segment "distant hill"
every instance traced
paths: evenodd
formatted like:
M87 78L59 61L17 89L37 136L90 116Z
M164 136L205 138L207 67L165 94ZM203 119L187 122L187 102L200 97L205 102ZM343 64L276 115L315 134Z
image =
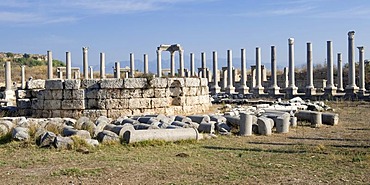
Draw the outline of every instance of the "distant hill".
M46 55L36 54L32 54L24 53L24 54L8 52L0 52L0 63L3 63L7 61L10 61L14 64L11 65L24 65L30 67L36 66L40 66L47 65L47 57ZM62 66L66 66L64 65L66 64L61 61L57 60L53 60L53 66L57 67Z

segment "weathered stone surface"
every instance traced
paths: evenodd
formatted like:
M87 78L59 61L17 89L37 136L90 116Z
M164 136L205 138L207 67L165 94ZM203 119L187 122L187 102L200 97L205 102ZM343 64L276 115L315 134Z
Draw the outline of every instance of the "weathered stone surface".
M199 124L203 122L208 123L210 122L210 117L207 115L189 115L191 116L187 116L194 122L199 123Z
M183 105L189 106L199 104L199 98L196 96L188 96L190 97L185 97L185 104Z
M82 110L64 110L60 113L62 113L62 117L74 118L78 118L82 116Z
M166 88L168 85L168 79L166 78L155 78L151 80L150 83L152 87L157 88Z
M196 87L200 86L200 78L185 78L185 86L188 87Z
M117 118L123 116L128 116L132 115L132 110L128 109L123 109L119 110L111 109L113 110L108 110L107 112L107 116L111 118Z
M83 100L62 100L61 103L61 109L65 110L69 110L80 109L80 110L85 109L85 101Z
M111 131L107 130L104 130L100 132L97 135L97 140L102 143L119 142L120 140L119 136L115 133Z
M160 89L156 88L155 90L154 88L154 97L157 98L165 98L170 97L170 93L169 89Z
M143 89L142 92L142 97L145 98L153 98L155 96L154 91L154 89L152 88L148 88L150 89Z
M151 102L153 108L162 108L169 107L171 104L171 99L169 98L153 98L152 100L152 104Z
M121 91L120 89L120 94L121 98L125 99L128 98L126 99L131 98L142 98L142 90L140 89L122 89Z
M183 96L183 91L181 87L171 87L169 88L170 94L170 96L173 97Z
M106 110L83 110L82 114L80 115L85 116L92 118L96 118L100 116L108 116L108 111Z
M41 80L37 79L38 80L31 80L26 82L26 88L29 89L44 89L45 87L45 80Z
M67 137L57 136L54 140L53 146L54 144L55 148L62 149L72 149L72 148L74 141L69 137Z
M198 88L200 87L183 87L182 89L185 96L197 96L197 95L202 93L198 91L202 91Z
M94 147L99 145L99 141L95 139L85 139L86 143L91 146L95 146Z
M72 98L75 100L84 100L85 98L85 93L83 89L80 89L76 90L72 90Z
M46 80L45 83L45 89L49 89L52 90L50 89L60 90L64 88L63 85L63 80L59 79L53 79L49 80Z
M55 133L47 131L44 131L40 136L38 140L38 142L36 142L39 146L40 147L50 147L54 146L54 141L56 137Z
M69 127L65 127L63 130L63 136L75 136L79 137L83 139L91 139L91 136L89 132L85 130L77 130Z
M240 130L239 135L244 136L251 136L252 134L252 122L253 116L247 113L243 112L241 113L240 114L240 120L239 124L240 126Z
M20 109L27 109L31 108L31 100L29 99L17 99L17 107Z
M98 79L84 79L80 82L81 84L81 88L88 89L99 89L100 87L100 80Z
M125 109L129 108L129 99L107 99L106 102L106 109Z
M98 98L100 99L101 97L98 97L98 95L99 89L85 89L85 98L92 99L98 99Z
M174 106L181 106L185 105L185 102L186 98L184 97L174 97L172 98L171 99L171 105Z
M121 87L123 87L123 83L124 83L123 79L112 78L108 78L106 79L102 79L100 85L101 88L104 89L123 88Z
M209 104L210 103L210 99L209 95L202 95L198 96L199 100L198 99L199 104Z
M34 109L44 109L44 100L38 100L37 98L33 98L32 100L31 98L31 108Z
M118 99L122 98L121 91L120 89L105 89L101 91L105 91L104 97L103 94L99 95L103 98L108 99ZM140 96L141 98L141 95Z
M124 80L124 88L132 89L137 88L141 89L146 88L150 87L149 86L149 85L146 78L127 78L125 79Z
M210 133L214 133L215 131L215 122L201 122L199 125L198 130L199 132Z
M143 98L141 99L129 99L129 107L130 109L145 108L151 107L151 98Z
M44 105L43 109L48 110L59 110L63 107L60 106L62 105L61 102L63 101L57 100L45 100L43 101Z
M64 89L79 89L81 85L81 80L77 79L67 79L65 80L64 81Z
M332 125L338 125L339 121L339 115L335 113L322 113L322 122L323 124Z
M271 135L272 133L272 126L270 120L270 118L263 117L259 117L257 121L258 126L258 130L259 134L264 135Z
M63 98L63 90L46 90L42 91L44 92L44 98L42 99L49 100L62 100ZM42 92L41 90L40 92Z
M15 127L12 131L12 139L16 140L17 141L24 141L29 139L30 137L29 133L29 129L24 127Z
M30 90L17 90L16 93L16 97L19 99L30 98L31 96Z

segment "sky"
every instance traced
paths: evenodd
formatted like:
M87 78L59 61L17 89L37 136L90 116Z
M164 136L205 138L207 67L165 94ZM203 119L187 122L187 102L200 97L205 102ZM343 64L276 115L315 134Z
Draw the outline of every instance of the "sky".
M156 72L156 48L161 44L179 44L184 48L185 58L185 67L189 69L189 52L195 53L196 66L200 67L200 58L201 52L206 52L207 66L212 67L212 51L218 51L219 67L226 66L226 54L229 49L233 51L233 62L236 67L240 66L240 49L245 47L247 55L247 67L255 64L255 48L260 46L262 55L262 63L270 67L270 45L276 46L278 68L288 67L288 39L292 37L295 41L295 61L297 67L306 65L306 43L311 41L313 49L313 64L324 64L326 56L326 42L329 40L333 42L334 57L339 52L343 53L343 64L347 63L347 32L355 30L355 46L365 45L365 56L367 60L368 47L370 43L370 0L211 0L46 0L0 0L0 51L6 52L44 54L50 49L53 53L53 58L65 62L65 52L70 50L72 57L72 66L82 67L82 47L89 47L89 65L93 66L95 71L99 71L99 52L106 53L107 72L111 74L111 67L115 61L120 61L122 67L129 65L129 54L134 52L137 69L142 70L143 53L149 54L150 71ZM162 52L163 69L169 67L169 52ZM356 60L359 52L356 48Z

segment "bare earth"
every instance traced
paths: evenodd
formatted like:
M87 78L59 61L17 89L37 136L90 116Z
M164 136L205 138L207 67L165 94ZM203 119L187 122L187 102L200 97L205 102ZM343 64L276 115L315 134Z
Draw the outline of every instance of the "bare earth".
M149 142L138 145L106 145L94 149L90 148L88 153L80 150L70 150L40 149L32 143L13 142L0 145L0 184L370 184L370 178L370 103L364 102L336 102L330 104L340 116L340 124L336 126L324 126L320 128L311 128L304 123L299 123L299 128L291 129L288 134L274 134L270 136L256 136L248 137L226 136L195 142L186 141L177 143Z

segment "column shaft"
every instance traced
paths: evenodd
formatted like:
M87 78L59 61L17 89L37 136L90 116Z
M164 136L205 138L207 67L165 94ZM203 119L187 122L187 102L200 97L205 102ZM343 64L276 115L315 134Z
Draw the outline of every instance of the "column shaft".
M47 51L47 55L48 67L48 79L53 79L53 62L52 55L52 51Z
M194 57L194 53L190 53L190 75L191 77L195 76L195 70Z
M206 78L206 56L205 52L202 52L201 55L201 62L202 72L202 76L200 77L205 78Z
M184 56L183 58L184 51L183 50L179 50L179 55L180 69L179 75L180 77L184 77Z
M342 59L342 55L343 54L339 53L337 55L337 61L338 77L338 91L342 91L344 90L343 85L343 72Z
M70 52L66 52L66 79L72 79L71 76L72 78L72 74L71 72L72 70L71 67L72 69L71 64L71 54Z
M134 53L130 53L130 77L133 78L135 77L135 70L134 57Z
M25 65L22 65L21 68L21 89L25 89L26 87L25 72Z
M162 77L162 73L161 58L161 50L157 50L157 75L158 77Z
M148 74L149 73L148 66L148 55L146 54L144 54L144 74Z
M93 67L91 66L89 67L90 73L90 79L91 79L95 78L93 76Z
M216 94L220 92L220 88L218 84L218 63L217 52L215 51L213 51L213 87L211 88L212 94Z
M101 79L105 79L106 78L105 71L105 53L100 53L100 77Z
M171 51L170 54L170 63L171 67L170 72L172 77L176 76L175 75L175 58L174 51Z
M349 31L348 34L348 59L349 67L348 80L348 84L346 87L346 94L350 94L349 95L353 94L357 92L359 88L357 86L355 80L355 59L354 55L355 51L354 42L354 36L355 32L353 31Z
M11 90L12 88L11 72L11 63L12 62L9 61L5 62L5 90Z
M360 77L359 82L359 90L363 92L367 91L366 90L365 85L365 72L364 55L364 48L365 47L361 46L359 48L358 46L359 52L359 79Z
M120 63L119 62L115 62L115 78L121 79L119 78L121 78L120 69Z
M84 79L88 79L89 78L89 74L88 76L89 73L88 68L89 68L88 63L88 48L86 47L84 47L82 48L83 52L83 67Z
M232 50L227 50L227 63L228 67L227 71L228 77L227 82L226 93L230 94L235 92L235 87L233 85L233 72L232 55Z

